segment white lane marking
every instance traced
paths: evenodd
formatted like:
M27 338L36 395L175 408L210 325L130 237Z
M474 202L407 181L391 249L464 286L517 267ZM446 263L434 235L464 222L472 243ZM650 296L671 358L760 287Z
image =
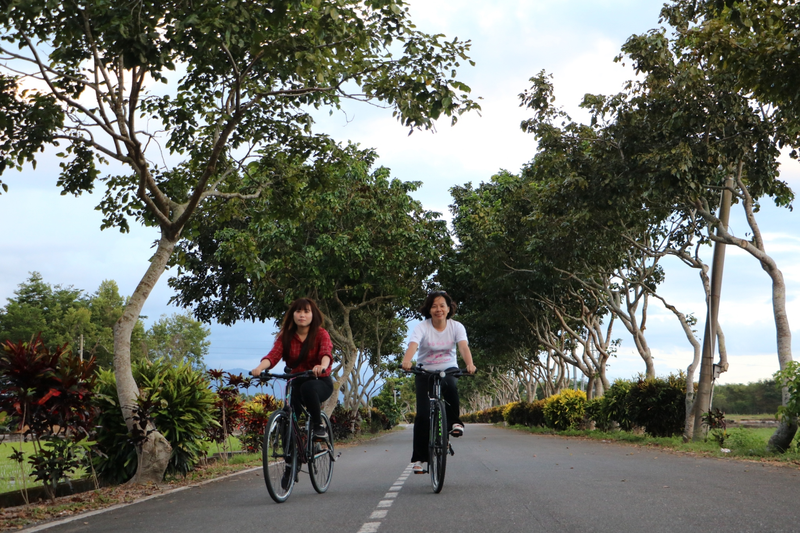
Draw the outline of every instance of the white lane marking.
M410 475L412 471L412 464L409 464L398 479L393 483L388 492L384 495L383 499L378 502L377 507L370 515L370 520L377 520L385 518L388 512L388 508L391 507L399 492ZM376 521L374 522L365 522L358 531L357 533L377 533L379 527L382 522Z

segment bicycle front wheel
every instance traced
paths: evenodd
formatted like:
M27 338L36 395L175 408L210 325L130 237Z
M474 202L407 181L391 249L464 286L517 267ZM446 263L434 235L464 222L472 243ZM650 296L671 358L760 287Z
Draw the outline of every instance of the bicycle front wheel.
M325 493L331 483L334 459L333 428L327 415L323 412L322 414L322 422L326 429L327 433L327 438L320 441L310 438L309 443L310 450L309 457L309 473L312 485L318 493Z
M269 493L275 502L282 503L288 498L294 485L297 465L297 455L295 451L290 418L288 413L282 410L278 410L271 414L265 433L262 450L263 470L266 485Z
M432 403L430 443L429 448L429 468L432 486L434 493L439 493L442 489L444 482L446 466L446 461L448 453L448 438L446 414L443 401L440 400Z

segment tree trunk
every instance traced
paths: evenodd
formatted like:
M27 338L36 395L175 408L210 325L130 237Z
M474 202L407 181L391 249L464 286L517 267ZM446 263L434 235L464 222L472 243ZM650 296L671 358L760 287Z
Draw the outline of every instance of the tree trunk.
M162 234L157 249L145 274L129 300L122 315L114 327L114 367L118 397L127 428L133 433L135 422L134 417L139 390L132 375L130 351L131 334L139 318L144 304L161 275L165 271L167 263L177 241L169 239ZM136 473L129 483L162 483L172 450L168 442L149 421L146 430L149 434L143 443L137 446L138 465Z

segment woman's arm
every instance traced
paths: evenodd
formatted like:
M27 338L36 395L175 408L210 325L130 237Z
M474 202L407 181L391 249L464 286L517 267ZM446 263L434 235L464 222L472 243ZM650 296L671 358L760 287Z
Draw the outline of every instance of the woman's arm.
M475 374L476 368L473 362L471 353L467 340L463 340L456 343L463 360L465 361L467 370L470 374Z
M272 365L269 359L264 358L256 368L251 371L251 375L256 377L260 375L262 371L269 369Z
M410 370L412 365L412 359L418 348L418 342L410 342L404 356L402 363L402 368L405 370Z

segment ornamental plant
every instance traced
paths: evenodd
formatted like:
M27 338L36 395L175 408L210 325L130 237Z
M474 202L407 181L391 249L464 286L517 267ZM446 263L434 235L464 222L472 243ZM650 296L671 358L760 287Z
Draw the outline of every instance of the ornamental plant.
M626 400L631 419L635 425L643 427L647 433L655 437L667 437L683 433L685 422L686 377L682 372L676 375L671 374L665 378L658 378L640 379L633 385L628 393Z
M203 440L209 426L214 425L214 395L204 374L185 362L175 365L163 360L155 362L140 361L133 364L132 370L141 393L135 411L140 421L137 425L146 428L153 424L167 440L172 448L166 473L174 475L184 475L195 467L205 453ZM121 483L131 479L137 470L138 462L135 444L142 436L128 430L118 404L114 373L108 370L100 370L97 403L101 411L97 441L101 454L95 461L97 473L108 482Z
M0 411L12 427L34 442L34 454L28 458L34 479L43 483L48 496L53 500L59 483L83 465L89 445L86 439L92 433L97 412L92 403L96 381L94 372L95 360L82 361L71 353L66 344L50 352L39 335L29 342L6 342L0 345ZM11 456L22 465L22 453L16 453Z
M548 397L544 401L543 412L546 426L558 430L564 430L578 427L583 421L585 410L586 396L585 392L571 389L566 389L559 394Z
M240 426L242 433L240 438L246 450L251 453L261 452L264 435L269 419L270 414L280 406L273 396L264 394L257 394L252 400L244 403Z

